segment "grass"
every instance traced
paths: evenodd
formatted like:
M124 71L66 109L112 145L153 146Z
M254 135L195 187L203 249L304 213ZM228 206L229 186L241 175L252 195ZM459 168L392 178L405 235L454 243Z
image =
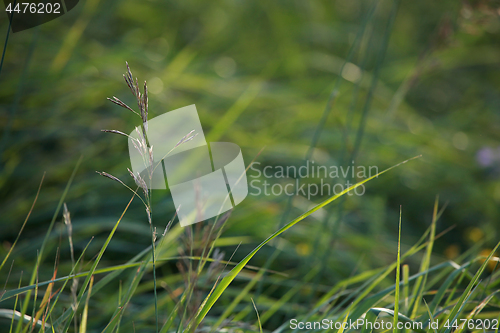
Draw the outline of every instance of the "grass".
M86 248L75 263L73 251L71 274L56 279L59 260L57 255L53 278L48 281L39 281L37 273L53 223L45 236L29 285L1 293L0 303L15 297L14 310L20 295L24 298L19 315L11 315L10 331L23 332L44 331L69 332L74 322L74 331L87 332L90 304L92 297L98 297L97 292L114 281L120 273L125 272L124 293L120 282L118 303L102 332L118 332L121 326L131 325L136 329L136 320L128 320L124 314L149 268L153 273L154 326L156 332L168 332L177 325L177 332L194 332L201 329L217 330L228 325L235 326L247 331L263 331L263 324L286 306L288 301L298 294L320 270L312 270L302 283L293 288L260 315L258 306L251 297L251 305L257 313L257 323L227 322L229 316L238 317L237 306L244 299L248 298L257 281L263 278L264 269L259 269L247 286L237 293L232 305L219 317L208 317L213 308L235 279L243 272L250 261L264 246L307 217L358 187L403 164L408 160L385 170L350 187L320 203L286 224L266 239L228 272L224 269L231 261L224 266L216 265L205 270L203 265L210 260L214 242L218 240L229 215L225 215L203 231L198 223L193 231L191 226L187 227L186 247L189 252L187 270L184 275L184 287L179 298L172 298L172 291L157 297L156 258L173 244L172 239L168 240L171 221L159 240L152 222L149 193L146 187L142 201L145 206L152 232L151 245L125 265L96 270L120 223L137 194L117 178L106 173L101 174L124 185L134 193L95 258L88 262L91 266L88 272L75 274ZM411 330L421 332L432 330L447 333L454 330L453 323L464 317L468 319L487 318L493 320L499 315L495 309L497 292L492 289L500 283L498 272L492 272L485 282L479 281L492 259L498 261L494 255L498 245L489 253L473 276L465 270L482 259L477 257L464 263L446 262L432 267L430 262L434 243L440 235L436 236L436 222L443 212L438 210L438 200L436 199L431 226L418 243L401 255L401 238L402 222L400 213L399 232L396 261L387 267L359 274L338 283L319 299L311 312L301 316L299 311L295 319L306 322L340 321L338 332L344 332L350 323L363 319L366 323L362 330L371 332L379 317L386 314L393 317L392 324L396 332L399 323L413 325ZM418 274L410 276L405 265L403 282L400 281L400 268L405 259L415 255L425 249ZM76 296L76 288L72 287L73 304L65 310L59 302L60 296L64 296L67 283L80 277L86 277ZM195 295L201 281L208 282L213 269L218 270L218 276L203 301L197 303ZM169 298L175 304L160 330L159 301ZM395 269L396 279L394 285L373 293ZM72 245L72 224L66 205L64 205L64 216L70 242ZM198 259L198 269L193 268L193 250L200 246L204 249ZM56 210L53 222L59 211L78 167L78 163ZM31 316L27 315L33 289L35 293ZM429 274L446 274L429 284ZM141 110L141 118L146 119L147 99ZM287 331L293 328L285 323L276 331ZM455 297L455 291L468 280L467 286ZM2 263L1 269L10 257L16 241ZM37 305L37 294L44 288L42 301ZM308 330L317 331L325 327L312 325ZM441 322L441 327L436 328L430 324L429 319L433 322ZM482 290L482 298L473 298L477 290ZM137 180L141 175L131 175L139 185L146 183ZM400 303L412 305L404 307L405 313L400 312ZM95 277L101 274L105 274L94 286ZM405 289L404 300L400 295L400 286ZM173 238L181 237L178 226ZM413 282L413 293L409 295L409 284ZM436 292L432 290L438 283L443 283ZM136 98L142 99L135 84ZM81 311L79 326L75 316ZM195 246L195 236L208 235L201 237ZM220 263L221 258L215 257L212 263ZM147 325L148 319L141 321L141 325ZM425 297L432 299L429 307ZM215 240L210 236L215 231ZM148 326L139 326L142 331ZM446 302L441 301L448 294ZM53 310L62 307L58 312Z
M291 4L285 9L272 2L200 4L114 1L90 1L50 24L10 37L0 78L9 83L0 90L0 117L5 124L0 145L0 189L2 213L0 256L0 332L322 332L325 327L293 328L290 319L305 323L332 321L336 332L498 332L498 328L467 327L472 320L500 320L498 256L498 166L478 167L475 154L484 146L496 147L498 141L497 78L495 74L497 48L496 11L487 4L375 1ZM252 157L266 165L292 164L300 166L304 157L326 164L344 164L348 159L386 166L422 153L423 159L395 168L367 184L367 194L359 198L342 195L303 202L294 197L249 197L230 214L185 228L178 227L169 195L154 195L146 188L151 179L127 173L128 160L122 131L109 130L114 136L100 135L101 128L118 128L124 131L147 117L196 102L209 141L228 140L242 146L247 164ZM124 97L116 79L125 57L149 83L141 86L127 68L126 81L133 95ZM415 329L370 329L380 322L420 326ZM146 157L149 153L148 138L139 133L138 146ZM342 324L363 319L367 325L361 329L344 328ZM217 70L230 59L234 62L233 74ZM105 97L117 94L111 101L128 111L104 104Z
M441 235L435 235L435 226L439 214L436 200L433 222L422 239L407 251L402 253L398 242L396 261L392 265L369 272L362 272L333 286L316 304L313 310L306 315L297 315L297 320L307 322L320 322L325 319L336 321L341 323L354 322L362 318L373 325L382 315L393 316L393 325L404 323L420 328L412 330L419 332L450 332L455 330L452 323L461 319L486 319L495 320L498 316L498 301L496 288L500 285L499 272L491 271L486 278L484 274L491 263L499 260L494 254L498 245L485 257L476 257L463 263L445 262L431 267L429 254L435 242ZM82 313L78 332L87 332L87 323L92 297L98 297L97 291L113 281L117 272L126 271L125 293L119 297L119 303L103 332L117 331L124 319L123 314L138 286L147 267L153 264L151 249L146 249L133 261L142 260L141 266L134 265L119 267L111 267L97 272L96 268L133 198L135 193L97 256L91 263L90 271L78 275L86 278L80 289L75 307L70 307L59 316L54 308L63 307L58 298L65 295L67 282L78 276L73 272L82 258L83 253L74 264L70 276L56 278L56 268L53 279L22 288L10 290L2 295L1 303L13 297L25 296L25 305L31 290L40 291L45 288L43 299L34 311L35 316L26 316L27 310L12 318L11 332L16 321L20 331L46 331L69 332L72 320L77 313ZM266 244L314 212L342 195L330 198L287 224L260 244L229 272L220 271L219 276L204 301L200 304L194 317L183 304L192 294L195 282L188 279L186 289L170 316L165 322L161 332L168 332L178 316L187 320L184 326L181 319L178 331L195 331L203 327L216 329L221 323L211 327L210 323L218 317L208 318L210 311L232 282L243 270L252 257ZM425 250L419 272L411 277L406 274L402 282L399 278L400 266L405 260ZM245 328L243 323L231 323L247 331L261 331L269 310L258 316L258 321ZM396 283L373 294L376 289L381 287L389 274L396 271ZM400 287L407 288L412 282L414 291L412 295L400 297ZM162 245L168 246L165 233L157 243L159 251L163 250ZM203 280L209 274L207 270L201 270L195 280ZM430 283L428 276L444 273L441 279ZM247 298L250 290L241 290L238 297ZM413 305L400 313L400 303ZM473 275L467 271L477 264L481 264ZM289 326L285 323L276 331L289 331ZM291 296L303 289L302 285L291 290ZM430 325L429 320L441 323L437 328ZM102 274L106 274L105 278L99 278L94 288L94 279ZM258 305L251 299L253 308L258 312ZM144 326L138 322L134 327L144 330ZM278 302L279 306L274 313L287 304ZM260 269L257 279L263 277ZM401 233L402 224L400 219L399 229ZM24 321L18 319L23 317L29 319ZM124 324L131 324L126 319ZM450 296L444 301L446 295Z

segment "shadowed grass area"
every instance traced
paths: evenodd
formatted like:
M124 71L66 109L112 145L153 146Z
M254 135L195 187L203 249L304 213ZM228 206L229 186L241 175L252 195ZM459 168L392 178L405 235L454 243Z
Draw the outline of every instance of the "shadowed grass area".
M463 317L467 326L471 320L474 327L485 324L480 319L487 319L494 324L498 313L495 309L495 288L498 284L498 272L489 276L485 281L479 280L488 265L498 263L499 259L493 256L499 244L485 257L477 257L460 265L454 262L447 262L430 267L429 261L434 243L441 235L435 235L435 225L442 212L438 212L438 201L435 202L433 223L417 244L401 255L399 242L396 261L388 267L361 273L338 283L317 302L313 309L280 326L277 331L293 329L331 329L340 324L338 331L342 331L354 322L364 331L371 331L381 314L393 316L393 327L420 332L439 329L446 333L465 323L460 321ZM82 299L86 298L78 332L86 332L90 299L99 297L98 291L115 279L120 272L125 273L127 292L123 295L120 286L117 307L104 331L112 332L121 325L125 327L132 322L140 325L143 309L135 314L136 319L128 318L123 320L123 310L136 292L146 268L152 269L153 262L151 249L146 249L127 265L96 271L97 266L120 222L120 218L102 247L89 272L79 275L86 278L77 298L75 307L71 307L58 317L53 312L69 280L78 278L73 272L83 258L83 253L74 264L71 274L67 277L42 282L37 280L35 285L7 291L1 295L0 302L20 296L25 296L24 304L29 304L31 291L35 290L35 303L39 288L46 288L45 295L36 310L37 316L29 316L25 310L14 316L7 311L2 312L6 318L13 318L11 329L16 319L21 332L23 322L18 318L26 318L23 332L40 326L42 332L49 321L56 331L67 332ZM199 309L189 315L187 305L181 318L187 320L186 324L179 323L178 331L195 331L200 324L209 325L210 320L203 321L218 299L229 290L230 283L244 270L247 263L264 245L319 209L362 184L358 183L339 195L333 197L298 217L269 237L228 273L221 271L206 299L198 305ZM195 279L186 281L186 289L166 320L161 332L168 332L186 301L186 292L199 288L198 283L210 277L210 266L209 270L197 270ZM419 272L411 277L406 276L401 283L399 277L401 262L426 249ZM272 306L263 312L254 326L233 321L230 325L250 331L262 325L273 314L283 309L287 303L277 300L278 307ZM157 243L158 254L164 252L163 243L168 249L182 233L166 231ZM380 287L390 273L396 271L396 284L371 294ZM401 286L408 288L411 282L415 293L402 299L399 291ZM293 288L283 296L289 298L307 286L307 279L297 288ZM477 262L482 263L473 276L468 270ZM108 274L94 286L94 274ZM412 304L403 312L399 312L399 303ZM467 287L455 296L456 288L464 283ZM164 296L171 298L173 292L169 291L164 295L160 295L160 307ZM246 297L248 290L243 289L239 293ZM56 283L64 283L53 293ZM427 280L431 274L437 277L433 280ZM132 263L142 259L140 266ZM218 330L220 322L211 329ZM363 183L380 176L377 174ZM316 269L309 278L319 273ZM257 274L254 278L262 278L262 274ZM431 299L429 307L425 298ZM128 209L133 197L123 212ZM426 307L420 306L422 299ZM202 257L201 260L207 262L207 258ZM448 299L442 302L447 293ZM377 324L383 326L383 320ZM264 310L266 302L263 298ZM130 269L138 266L137 270ZM226 276L220 280L222 274Z
M30 30L9 34L0 80L0 332L245 332L392 331L397 323L412 325L395 329L399 332L498 332L499 306L498 235L500 215L500 130L498 61L500 34L498 3L483 1L320 1L308 2L254 1L218 2L104 1L84 1L62 17ZM126 169L131 167L126 137L101 132L104 128L130 133L149 111L149 118L195 103L208 141L230 141L241 147L251 193L229 214L181 229L169 191L142 191ZM326 175L280 176L277 169L326 167ZM131 73L127 83L135 93L130 95L120 78L127 60L136 76L147 83L147 94ZM391 323L393 328L344 328L341 324L360 320L372 324ZM419 159L378 176L397 162L421 155ZM377 172L358 175L354 167L374 167ZM332 167L351 168L347 173L332 177ZM105 101L115 95L115 104L129 106L137 115ZM343 191L331 194L326 185L340 185ZM0 31L7 32L8 20L0 20ZM278 190L294 188L293 196Z

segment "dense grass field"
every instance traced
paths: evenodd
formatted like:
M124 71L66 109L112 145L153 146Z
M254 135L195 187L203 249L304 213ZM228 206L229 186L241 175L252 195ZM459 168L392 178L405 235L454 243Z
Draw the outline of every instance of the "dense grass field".
M499 332L500 313L500 272L497 268L500 221L500 99L499 95L500 5L497 1L409 1L405 0L299 1L181 1L85 0L63 16L32 29L12 33L6 15L0 15L0 31L6 38L0 76L0 332L444 332ZM196 106L207 141L233 142L241 148L250 192L246 199L229 212L203 222L181 228L169 190L141 190L126 169L131 167L126 136L101 130L130 133L141 124L141 105L121 75L128 74L127 63L142 95L147 81L149 119L191 104ZM106 100L115 96L139 115ZM342 192L321 191L338 185Z

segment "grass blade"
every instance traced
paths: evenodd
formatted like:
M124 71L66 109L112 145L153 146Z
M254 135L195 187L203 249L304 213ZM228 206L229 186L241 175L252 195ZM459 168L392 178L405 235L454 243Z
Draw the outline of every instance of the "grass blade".
M87 329L88 311L88 306L92 288L94 280L94 276L92 276L90 282L89 288L89 292L87 295L86 301L83 312L81 321L79 333L86 333Z
M90 270L88 273L78 296L77 306L81 301L86 291L86 289L90 282L91 277L93 276L94 272L111 240L118 227L119 224L132 202L136 195L134 194L125 208L105 242L101 249ZM59 319L67 319L68 320L64 331L65 333L68 329L68 326L75 313L75 309L74 311L72 307L68 309L69 313L68 313L65 318L64 315ZM62 323L59 321L58 319L58 323Z
M54 213L45 237L42 243L37 260L36 264L30 279L30 285L34 284L37 275L38 269L43 259L44 252L47 242L64 201L78 169L83 159L83 154L77 162L63 193L60 199L55 212ZM23 303L21 310L22 318L25 315L28 307L31 296L31 290L29 290ZM21 330L22 321L21 320L16 328L16 333L19 333Z
M255 304L254 300L252 298L251 300L256 313L258 321L259 327L259 332L261 333L263 332L262 328L262 324L260 318L259 313Z
M470 297L472 290L478 281L480 276L488 264L490 259L494 255L500 244L500 241L491 252L474 276L454 307L447 318L453 323L457 318L463 307L466 298ZM452 329L450 326L444 333L449 333Z
M438 197L436 197L431 225L430 239L427 247L426 254L422 260L421 264L420 271L427 271L430 265L431 256L435 238L436 223L438 218ZM427 279L427 274L418 279L414 286L413 294L414 300L410 309L410 318L415 318L421 301L424 289Z
M347 316L345 316L341 326L337 331L337 333L343 333L346 326L347 326L347 321L349 316L349 312L348 310L346 315Z
M205 306L201 310L195 321L195 329L205 317L209 311L225 290L238 274L256 253L269 242L307 217L316 211L327 205L350 191L373 179L378 177L378 176L387 172L394 168L421 156L416 156L416 157L409 159L387 169L352 186L333 196L304 213L281 228L265 240L251 252L221 280L220 284L217 287L212 294L207 297Z
M405 313L408 313L408 308L409 288L409 280L408 282L409 276L409 267L406 263L404 266L403 264L403 277L404 289L403 289L405 304Z
M397 261L395 291L394 317L393 324L394 332L397 333L398 331L397 327L398 321L399 308L400 290L400 270L401 260L400 256L401 240L401 222L402 208L400 207L399 227L398 242Z

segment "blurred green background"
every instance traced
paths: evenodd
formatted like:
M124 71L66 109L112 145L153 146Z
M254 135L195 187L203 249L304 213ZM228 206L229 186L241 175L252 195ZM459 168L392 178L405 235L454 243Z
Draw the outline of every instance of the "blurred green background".
M430 224L434 202L438 195L440 205L449 204L438 224L438 233L455 226L435 244L435 260L452 259L475 244L489 249L498 237L500 210L500 1L400 1L395 18L393 1L178 1L86 0L62 17L35 28L10 35L0 79L0 213L0 257L7 252L28 213L43 174L47 172L40 194L16 252L11 281L16 281L22 270L30 270L57 203L80 156L84 158L65 201L73 217L75 247L81 250L92 236L97 236L88 252L95 254L129 200L131 194L117 183L98 175L94 171L106 171L132 185L126 138L104 133L100 129L114 129L129 133L140 123L135 115L105 100L114 95L133 107L137 104L122 78L127 60L135 77L148 81L150 118L195 103L208 141L227 141L240 145L247 166L254 159L264 165L301 165L319 123L324 125L310 160L323 165L350 165L349 156L355 151L355 165L376 166L381 170L422 153L422 158L407 163L368 183L364 196L351 196L297 225L273 245L282 250L270 268L286 272L296 280L302 280L313 266L323 267L322 283L328 285L358 270L374 268L394 260L400 204L402 208L402 247L413 244ZM233 259L240 259L277 228L287 208L287 196L249 196L234 211L224 232L226 257L242 242ZM148 221L138 200L132 205L104 257L105 264L123 263L150 243ZM154 224L162 230L175 210L168 191L155 193ZM287 221L326 198L318 196L310 199L293 197ZM52 275L52 259L64 225L59 216L45 270L40 273L47 279ZM326 120L322 120L323 111L338 80L338 94ZM263 249L251 263L260 267L275 249L271 246ZM64 238L61 244L61 258L69 258L68 242ZM0 33L5 34L9 25L5 14L1 16ZM176 270L175 265L165 265L160 275L167 276ZM344 61L357 40L359 45L345 66ZM325 225L323 216L330 216Z

